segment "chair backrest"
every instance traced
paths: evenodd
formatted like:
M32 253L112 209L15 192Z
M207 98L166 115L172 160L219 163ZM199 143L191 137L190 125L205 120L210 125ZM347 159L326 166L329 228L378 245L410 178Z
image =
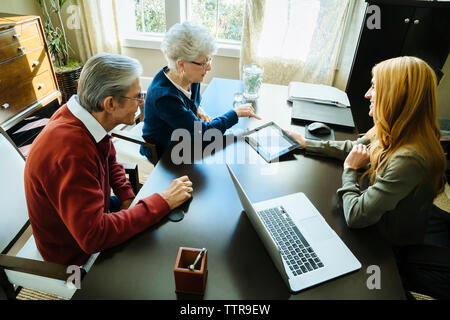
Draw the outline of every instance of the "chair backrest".
M24 187L24 177L25 159L4 130L0 127L0 219L0 253L5 253L16 237L23 228L28 223L28 213L26 203Z
M26 202L24 186L24 179L25 159L6 133L0 127L0 248L0 286L7 288L8 298L14 298L15 294L11 289L11 283L19 287L29 288L57 295L69 300L75 292L76 288L68 284L67 266L43 261L32 236L19 251L16 256L6 254L28 224L28 212ZM99 254L94 254L82 268L87 272ZM10 284L4 282L4 272L7 280Z

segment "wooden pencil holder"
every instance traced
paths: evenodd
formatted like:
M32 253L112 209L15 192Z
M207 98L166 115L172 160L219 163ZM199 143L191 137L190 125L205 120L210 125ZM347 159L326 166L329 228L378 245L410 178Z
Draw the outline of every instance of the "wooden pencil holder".
M205 290L207 277L207 249L194 268L194 270L190 270L189 267L195 260L201 249L194 248L180 247L177 256L174 267L175 287L175 291L178 293L185 293L203 295Z

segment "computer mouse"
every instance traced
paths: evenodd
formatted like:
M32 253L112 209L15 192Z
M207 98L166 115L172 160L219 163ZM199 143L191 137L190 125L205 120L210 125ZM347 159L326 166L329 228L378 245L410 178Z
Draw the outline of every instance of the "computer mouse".
M178 222L184 219L184 214L183 210L179 207L174 209L167 215L167 216L169 220L174 222Z
M325 135L330 134L331 130L331 128L325 124L320 122L314 122L308 125L308 131L313 134L318 135Z

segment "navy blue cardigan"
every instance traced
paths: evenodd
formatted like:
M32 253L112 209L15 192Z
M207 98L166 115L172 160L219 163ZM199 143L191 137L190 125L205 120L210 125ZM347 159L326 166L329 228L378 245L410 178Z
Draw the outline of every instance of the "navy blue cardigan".
M200 91L200 83L191 83L191 99L187 98L179 89L177 89L164 73L168 69L165 67L157 73L148 89L144 109L144 116L143 137L146 139L156 143L159 157L170 146L172 133L175 129L182 128L188 130L193 138L194 134L194 121L201 121L196 115L197 109L200 103L201 98ZM229 128L238 122L238 117L234 109L208 123L202 121L202 133L211 128L219 129L223 133ZM152 159L151 150L142 146L140 152L150 160Z

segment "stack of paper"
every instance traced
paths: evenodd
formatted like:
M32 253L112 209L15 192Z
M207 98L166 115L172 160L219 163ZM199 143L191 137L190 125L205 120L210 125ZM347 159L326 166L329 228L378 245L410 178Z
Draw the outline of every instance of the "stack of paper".
M313 84L302 82L290 82L288 89L288 100L292 102L294 100L302 100L317 103L337 106L338 107L348 107L351 105L345 92L334 87L329 86L320 84Z

